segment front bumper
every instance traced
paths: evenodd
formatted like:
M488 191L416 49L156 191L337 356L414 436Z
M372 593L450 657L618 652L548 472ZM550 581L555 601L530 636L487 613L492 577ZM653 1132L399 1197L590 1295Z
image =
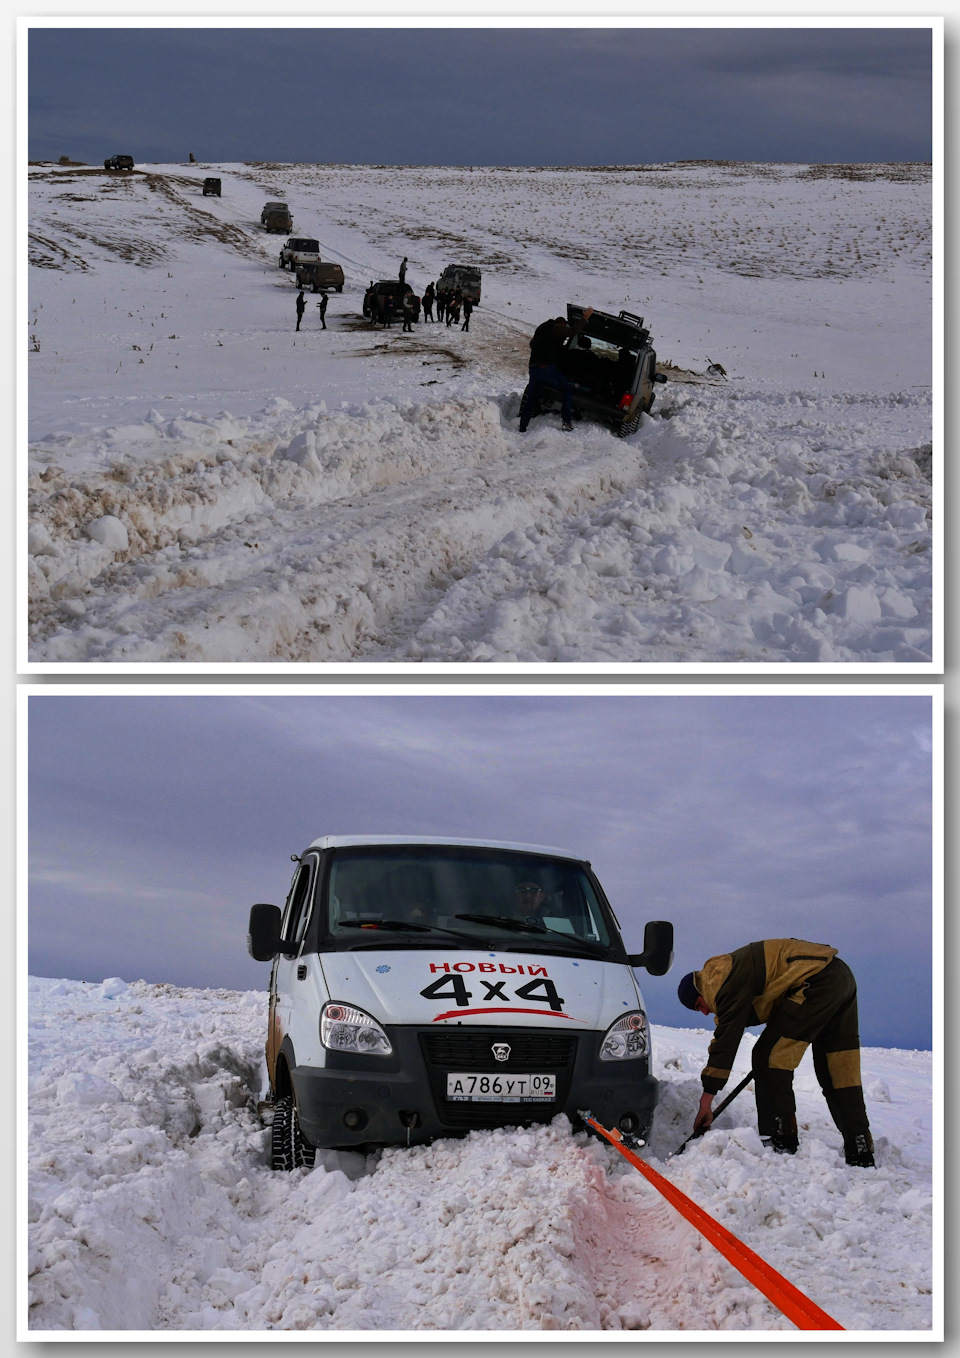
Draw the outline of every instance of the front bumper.
M463 1135L472 1130L550 1122L561 1111L578 1126L577 1109L590 1108L599 1120L645 1138L656 1106L660 1085L649 1073L648 1057L629 1061L599 1062L598 1053L603 1033L593 1032L557 1037L535 1030L535 1038L544 1039L534 1055L521 1054L532 1030L460 1027L456 1029L390 1028L388 1032L395 1051L390 1058L363 1058L344 1053L327 1053L328 1067L294 1066L291 1075L301 1129L310 1144L328 1149L427 1143L439 1137ZM492 1075L552 1071L557 1075L557 1098L544 1103L460 1103L446 1100L446 1073L465 1070ZM478 1052L504 1040L518 1053L503 1064ZM462 1055L465 1041L473 1054Z

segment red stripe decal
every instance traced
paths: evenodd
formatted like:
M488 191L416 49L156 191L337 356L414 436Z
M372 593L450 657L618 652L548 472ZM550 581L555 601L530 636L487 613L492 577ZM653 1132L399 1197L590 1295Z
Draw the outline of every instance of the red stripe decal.
M470 1015L485 1014L519 1013L568 1019L580 1022L584 1021L559 1011L546 1011L541 1009L518 1008L501 1006L490 1008L462 1008L435 1015L433 1022Z

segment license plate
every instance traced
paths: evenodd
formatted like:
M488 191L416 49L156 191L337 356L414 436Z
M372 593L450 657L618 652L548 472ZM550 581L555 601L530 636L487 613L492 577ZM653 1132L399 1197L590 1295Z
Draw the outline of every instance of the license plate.
M500 1074L448 1073L446 1091L448 1100L468 1102L546 1102L556 1098L556 1074Z

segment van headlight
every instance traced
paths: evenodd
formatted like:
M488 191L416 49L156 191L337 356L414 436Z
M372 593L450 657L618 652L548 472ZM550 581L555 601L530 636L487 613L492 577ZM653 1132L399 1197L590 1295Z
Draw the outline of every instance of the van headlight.
M646 1016L642 1011L636 1011L624 1015L614 1022L607 1031L600 1047L599 1058L604 1061L634 1059L647 1055L649 1048L649 1037Z
M376 1020L359 1008L329 1001L323 1008L320 1019L320 1033L322 1044L330 1050L385 1056L392 1054L392 1046L383 1027Z

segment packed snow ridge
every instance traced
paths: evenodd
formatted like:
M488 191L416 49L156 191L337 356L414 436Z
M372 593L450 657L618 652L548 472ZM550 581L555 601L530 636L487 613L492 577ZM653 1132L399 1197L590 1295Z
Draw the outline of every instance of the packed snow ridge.
M89 168L34 167L31 176L29 659L36 664L270 663L347 664L798 662L930 663L932 435L929 168L670 165L614 172L234 165L112 174ZM624 440L587 418L565 435L555 414L540 416L521 437L517 418L532 328L570 301L644 315L668 381L636 433ZM483 269L483 298L468 331L422 320L411 335L369 327L360 307L369 280L394 275L403 254L418 293L451 261ZM297 230L320 239L322 256L344 266L344 293L331 295L325 331L311 304L300 333L294 332L296 283L275 261L279 240L258 226L266 198L291 202ZM202 173L214 169L223 180L223 198L201 198Z
M101 984L32 978L29 988L29 1129L21 1143L29 1160L29 1329L35 1334L75 1331L664 1331L793 1330L792 1324L735 1270L609 1145L573 1131L562 1115L549 1125L478 1132L426 1146L371 1154L322 1150L313 1169L276 1174L267 1167L267 1132L259 1122L267 995L109 979ZM669 1159L691 1128L708 1032L654 1028L654 1068L662 1094L645 1158L850 1331L927 1331L932 1325L931 1053L866 1048L865 1091L878 1152L876 1170L847 1168L807 1056L796 1074L801 1147L797 1157L773 1156L760 1145L750 1093L733 1103L708 1135ZM749 1041L743 1042L736 1079L749 1068Z

